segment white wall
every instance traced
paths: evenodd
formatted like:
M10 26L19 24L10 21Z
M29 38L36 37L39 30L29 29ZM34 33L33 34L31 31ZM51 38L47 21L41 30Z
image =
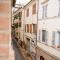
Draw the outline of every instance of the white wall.
M54 35L56 36L55 39L55 44L57 47L58 43L58 39L59 41L58 36L58 31L60 31L60 17L58 16L59 8L59 4L58 0L50 0L46 3L48 4L47 11L47 18L43 19L42 20L42 15L43 11L42 10L42 5L41 4L42 0L39 0L39 8L38 21L38 29L37 36L39 41L39 29L40 31L40 40L42 40L42 35L41 37L42 33L41 34L42 30L46 30L48 32L48 36L47 40L48 38L47 44L51 46L52 46L52 40L53 40L52 36L52 32L53 32L57 33Z
M36 0L30 3L30 4L25 7L25 24L30 24L34 23L37 24L37 13L33 15L32 12L33 4L37 3L36 4L36 13L37 11L37 5L38 1ZM29 7L29 15L30 16L26 17L26 11Z
M59 7L59 1L57 0L50 0L45 4L48 4L47 9L47 17L53 17L58 15ZM42 15L43 11L42 8L42 3L41 5L42 1L43 0L39 0L39 11L38 18L41 19L42 19Z

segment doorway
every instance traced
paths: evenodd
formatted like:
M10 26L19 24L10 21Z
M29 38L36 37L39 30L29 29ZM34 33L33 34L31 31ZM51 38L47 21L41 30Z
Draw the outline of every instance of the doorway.
M27 38L27 49L30 53L30 40L31 39Z
M43 56L40 56L40 60L45 60Z

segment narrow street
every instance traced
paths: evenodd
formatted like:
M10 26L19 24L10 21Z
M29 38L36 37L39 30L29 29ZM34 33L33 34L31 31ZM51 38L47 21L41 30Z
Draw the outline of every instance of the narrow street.
M24 60L23 56L22 56L21 52L18 48L14 40L12 40L12 45L14 53L14 57L13 55L14 60Z

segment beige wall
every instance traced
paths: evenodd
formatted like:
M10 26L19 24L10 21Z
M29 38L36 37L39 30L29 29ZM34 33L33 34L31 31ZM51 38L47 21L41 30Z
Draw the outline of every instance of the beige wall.
M9 60L9 42L11 39L11 26L10 28L11 22L11 0L0 0L0 60Z
M37 48L37 55L36 53L37 57L36 55L37 60L40 60L40 56L43 56L45 60L60 60L55 57L51 55L45 51L44 51L38 47Z
M18 39L23 41L24 29L24 10L25 9L22 8L18 9L14 14L13 12L13 16L14 16L20 12L22 12L21 23L21 27L17 28L16 28L15 32L16 32L20 33L20 37L19 35L20 39ZM18 23L16 22L19 21L19 19L15 19L14 22L14 23Z

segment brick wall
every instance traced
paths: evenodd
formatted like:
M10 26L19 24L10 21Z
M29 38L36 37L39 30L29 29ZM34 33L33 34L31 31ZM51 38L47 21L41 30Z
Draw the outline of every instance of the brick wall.
M10 28L11 24L11 0L0 0L0 60L9 60L9 42L11 39L11 26Z

